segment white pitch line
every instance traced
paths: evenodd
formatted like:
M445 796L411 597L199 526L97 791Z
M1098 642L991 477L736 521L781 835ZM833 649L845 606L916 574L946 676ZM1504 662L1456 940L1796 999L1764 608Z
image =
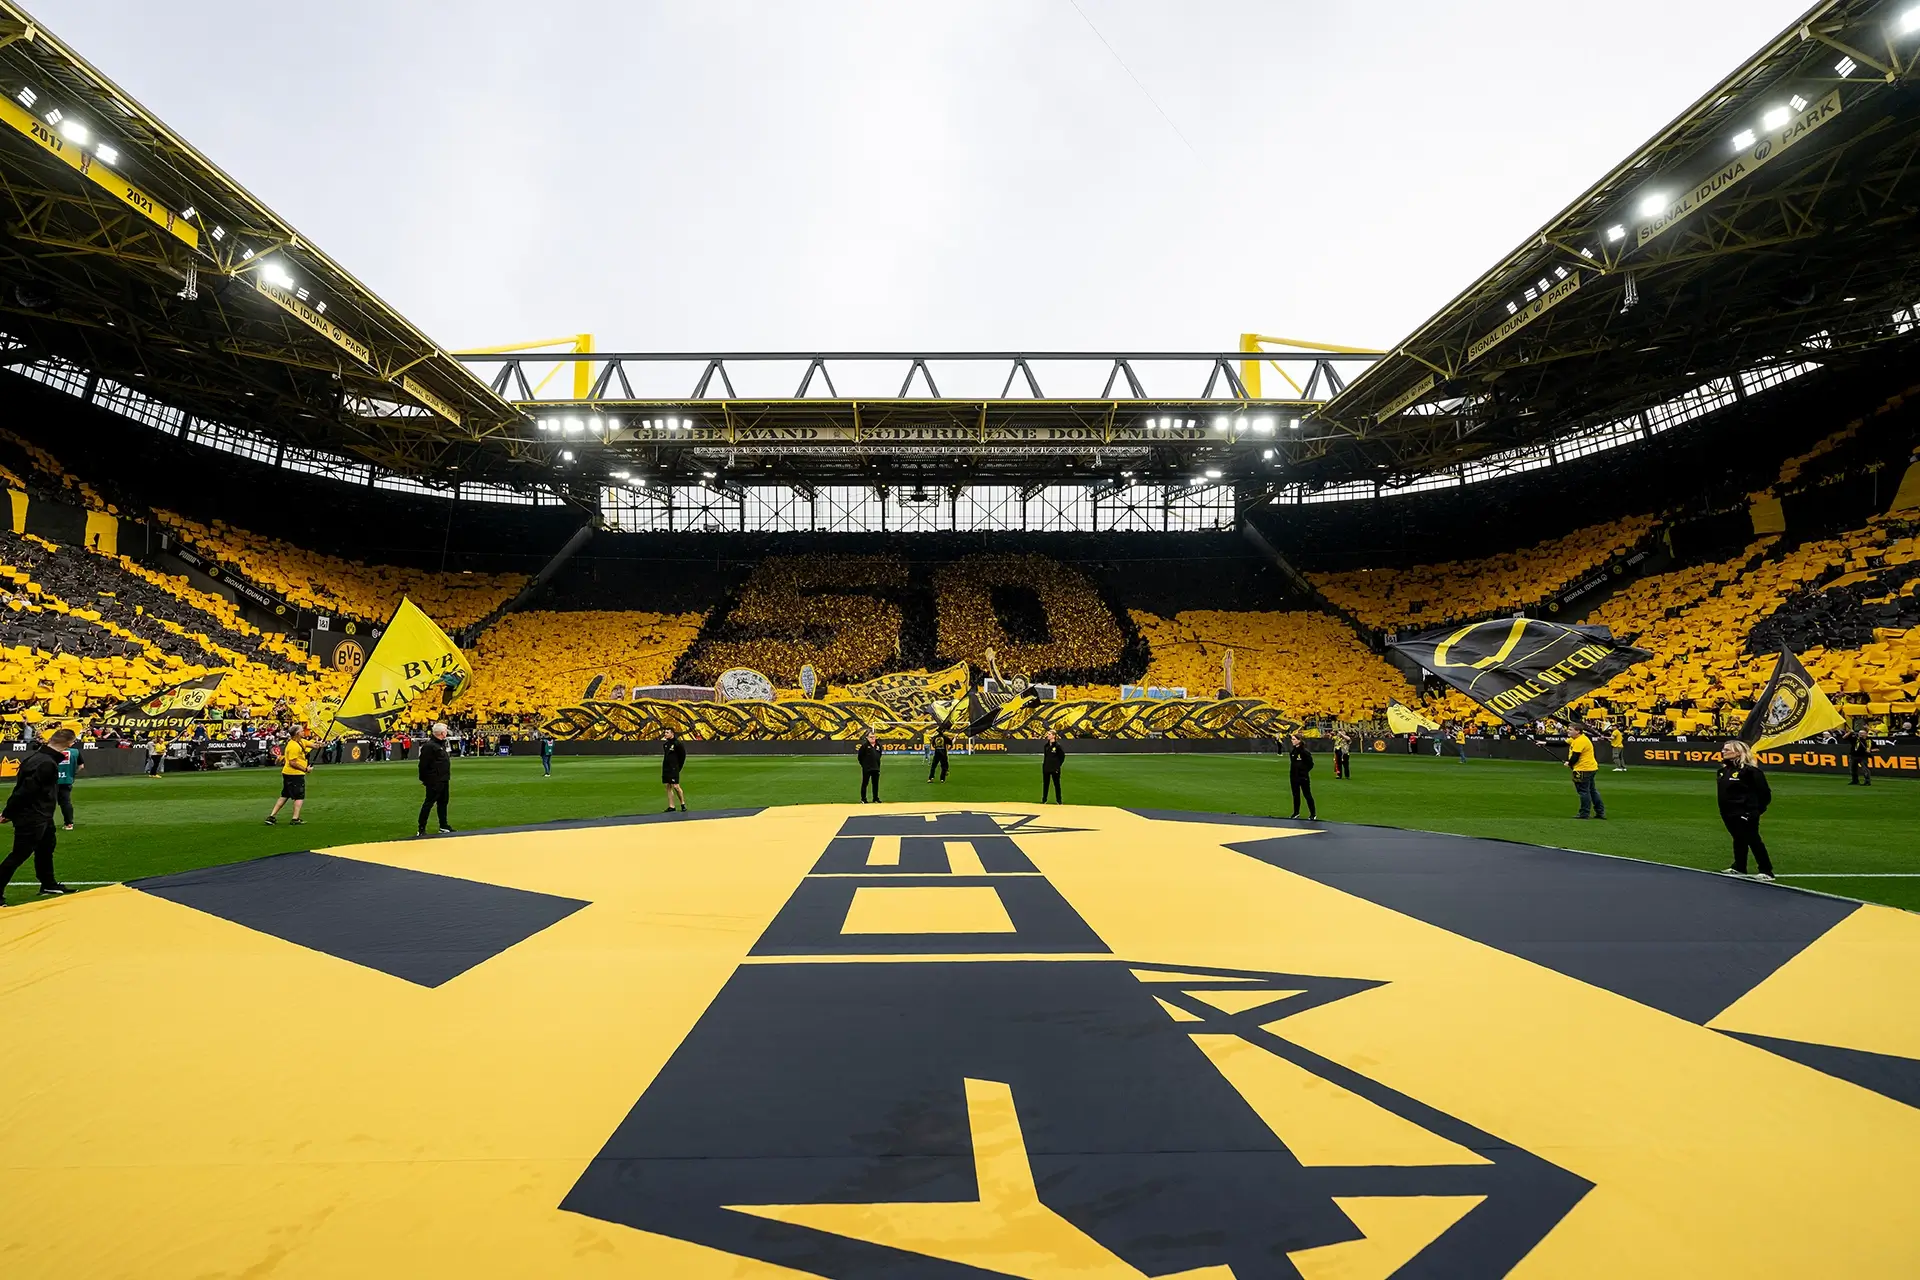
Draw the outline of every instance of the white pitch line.
M1914 873L1787 873L1776 876L1777 879L1796 878L1920 878L1920 872Z

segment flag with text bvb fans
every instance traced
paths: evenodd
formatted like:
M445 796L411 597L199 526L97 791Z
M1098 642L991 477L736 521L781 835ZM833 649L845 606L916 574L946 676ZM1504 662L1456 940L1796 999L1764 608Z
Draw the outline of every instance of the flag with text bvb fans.
M1435 721L1397 702L1391 702L1387 708L1386 717L1389 729L1393 734L1412 734L1420 729L1436 730L1439 726Z
M446 701L452 699L466 686L472 675L468 659L431 618L408 599L403 599L340 705L328 734L331 739L352 732L384 734L390 731L406 708L418 698L440 688Z
M224 671L177 684L120 705L105 717L106 724L115 729L135 731L182 728L201 721L224 678Z
M1737 736L1758 751L1790 743L1845 725L1845 719L1820 689L1790 650L1781 649L1774 672L1758 702Z
M1510 724L1523 724L1549 715L1571 702L1603 688L1615 675L1653 656L1650 652L1618 644L1605 626L1579 627L1515 616L1429 632L1390 645Z

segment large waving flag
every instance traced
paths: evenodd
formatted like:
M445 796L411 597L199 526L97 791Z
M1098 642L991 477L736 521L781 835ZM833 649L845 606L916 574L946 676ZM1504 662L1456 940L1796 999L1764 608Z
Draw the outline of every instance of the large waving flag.
M1783 647L1779 654L1774 673L1738 736L1758 751L1798 741L1822 732L1844 726L1845 719L1813 680L1793 653Z
M1430 718L1394 700L1388 704L1386 715L1389 731L1402 735L1416 732L1421 729L1437 730L1440 726Z
M1539 619L1512 617L1430 632L1390 645L1506 721L1517 725L1548 716L1568 704L1605 686L1616 674L1653 656L1650 652L1618 644L1605 626L1574 627Z
M415 699L439 687L447 700L456 696L471 679L471 667L465 655L423 610L404 598L338 708L327 736L332 739L350 732L384 734L390 731L400 716Z

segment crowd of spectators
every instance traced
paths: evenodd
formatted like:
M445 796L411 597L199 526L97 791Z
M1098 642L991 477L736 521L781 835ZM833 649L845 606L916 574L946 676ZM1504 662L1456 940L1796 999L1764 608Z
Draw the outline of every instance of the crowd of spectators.
M1379 715L1390 701L1409 701L1411 691L1405 675L1367 647L1346 623L1322 613L1189 611L1168 619L1134 611L1133 620L1150 647L1151 662L1142 682L1150 686L1187 688L1191 696L1209 697L1222 687L1225 654L1233 654L1233 695L1264 699L1299 719L1365 722Z
M614 697L614 690L662 685L697 636L704 620L700 613L666 614L625 611L529 612L509 614L483 632L472 655L474 679L460 703L484 721L499 722L551 715L556 708L577 703L595 678L604 680L600 697Z
M1580 529L1564 536L1507 553L1479 559L1420 565L1403 569L1375 569L1306 575L1329 602L1367 628L1386 633L1421 630L1540 607L1580 580L1602 568L1640 544L1657 523L1653 517L1642 515Z
M1117 677L1128 639L1113 611L1090 579L1074 566L1039 555L977 555L941 567L934 575L937 616L937 653L941 660L983 664L990 650L1004 675L1059 680Z
M162 524L189 546L293 604L312 611L380 622L390 616L403 597L410 598L449 632L474 625L512 599L527 583L526 574L445 573L388 565L369 565L301 548L280 539L236 528L218 519L207 525L163 509L155 513Z
M904 615L895 599L908 585L908 565L901 556L771 556L754 568L716 630L687 653L675 674L675 680L711 686L728 669L742 667L759 671L781 687L798 686L801 667L811 665L819 678L837 684L869 678L888 669L901 654Z

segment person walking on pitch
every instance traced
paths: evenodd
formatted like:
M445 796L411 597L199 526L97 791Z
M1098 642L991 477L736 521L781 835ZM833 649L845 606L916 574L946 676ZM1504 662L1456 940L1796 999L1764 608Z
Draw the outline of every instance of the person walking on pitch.
M1850 785L1872 785L1869 766L1872 741L1865 728L1861 726L1854 729L1848 737L1848 753L1850 768Z
M1336 780L1345 780L1350 778L1350 760L1351 742L1345 731L1334 734L1333 749L1335 773Z
M1774 876L1768 852L1759 830L1760 817L1771 804L1770 787L1750 745L1738 739L1730 739L1722 744L1722 759L1717 772L1717 796L1720 816L1733 841L1733 865L1724 874L1745 875L1749 848L1756 859L1756 879L1771 882Z
M417 822L417 835L425 836L429 811L437 808L439 834L453 833L448 820L448 807L450 791L450 753L447 741L449 729L445 723L437 723L432 726L431 734L421 745L418 763L418 777L425 791Z
M53 821L56 803L59 764L67 750L75 746L76 734L63 727L32 748L21 760L14 788L0 815L0 822L13 826L12 851L0 865L0 904L4 904L4 889L17 869L31 856L43 895L67 894L72 890L57 880L52 863L57 841Z
M1579 801L1578 819L1605 819L1605 807L1595 785L1598 769L1595 747L1584 726L1577 724L1573 726L1573 735L1568 744L1567 766L1572 773L1573 784Z
M862 773L860 795L862 804L868 802L870 787L872 802L880 803L880 776L881 752L874 733L868 732L857 750L857 757Z
M281 792L265 820L267 825L277 825L277 814L290 799L293 805L291 825L303 825L302 810L306 794L306 781L311 768L302 733L296 730L288 739L283 749Z
M78 771L83 769L80 745L76 742L64 750L57 771L57 802L63 818L64 830L74 830L74 814L72 794Z
M1454 737L1457 753L1458 762L1464 765L1468 762L1467 749L1467 732L1464 725L1458 725L1455 730Z
M666 813L674 812L677 797L679 811L687 812L686 798L681 782L681 776L686 757L685 748L674 729L668 727L663 750L662 777L666 799Z
M543 734L541 740L541 755L543 767L543 776L551 776L554 745L552 738Z
M944 728L936 727L930 740L931 752L929 763L928 783L934 782L936 770L940 782L946 781L949 767L948 760L952 739Z
M1056 730L1048 730L1042 752L1042 803L1046 802L1050 786L1055 803L1064 803L1061 791L1061 777L1065 751Z
M1625 738L1622 729L1616 725L1611 732L1609 740L1613 771L1620 772L1628 771L1625 761Z
M1298 819L1302 800L1304 798L1310 820L1317 820L1317 810L1311 788L1310 775L1314 765L1313 753L1305 744L1301 734L1296 731L1291 735L1288 745L1289 780L1292 799L1292 818Z

